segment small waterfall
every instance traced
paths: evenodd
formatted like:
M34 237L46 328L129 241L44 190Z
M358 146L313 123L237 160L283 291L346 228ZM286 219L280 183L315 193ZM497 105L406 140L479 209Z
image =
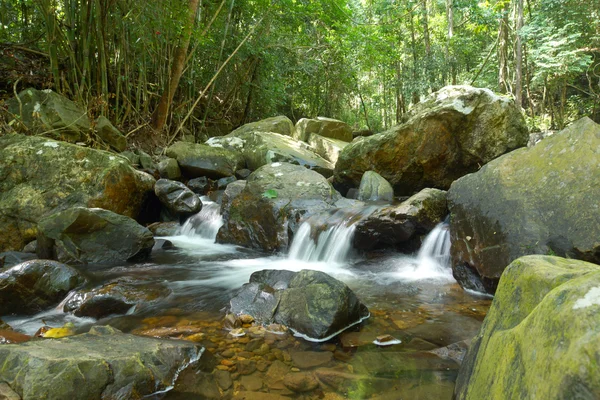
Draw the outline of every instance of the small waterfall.
M426 237L419 251L417 258L419 264L427 260L432 260L445 269L450 268L450 240L449 225L444 222L437 225Z
M355 229L355 224L372 213L375 209L374 206L350 211L344 210L338 210L328 215L323 221L323 215L316 215L310 218L301 224L293 239L288 256L289 259L310 262L320 262L341 263L345 261L352 248L352 239Z
M198 213L188 218L180 228L178 232L179 235L188 236L198 236L207 239L215 240L219 229L223 224L223 220L220 211L220 207L217 203L210 201L208 197L200 197L203 204L202 210Z

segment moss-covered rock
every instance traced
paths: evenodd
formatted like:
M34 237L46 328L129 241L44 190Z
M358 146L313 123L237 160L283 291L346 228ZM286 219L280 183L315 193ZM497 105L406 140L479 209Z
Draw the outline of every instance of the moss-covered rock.
M181 142L177 142L166 149L166 156L176 159L184 175L188 178L207 177L215 179L234 175L236 170L244 168L245 164L243 157L239 153L223 148L218 148L200 144Z
M240 292L230 303L232 312L238 314L249 314L259 323L266 324L273 322L287 326L310 340L323 341L370 316L368 309L344 283L320 271L304 270L297 272L270 270L264 270L253 273L248 284L245 284Z
M423 235L430 231L447 216L448 212L446 198L446 192L438 189L426 188L398 205L381 208L357 223L352 245L359 249L370 249L378 247L398 247L404 250L413 251L412 239L418 239L418 235ZM405 245L409 247L403 249Z
M523 116L510 99L493 94L490 90L463 86L448 86L433 94L416 108L408 122L384 132L354 142L343 149L336 165L334 185L341 188L357 188L364 172L370 170L377 172L391 183L397 195L410 195L428 186L446 190L454 180L468 173L476 171L482 165L507 152L527 144L528 134Z
M390 203L393 201L394 195L393 189L387 180L380 175L373 171L366 171L361 179L357 199L361 201L380 201Z
M24 400L46 399L50 400L69 399L77 400L104 399L140 399L166 389L174 384L180 372L190 365L210 362L202 347L191 342L158 339L125 334L113 328L96 326L92 328L89 333L58 339L39 340L15 345L0 345L0 381L4 381Z
M452 258L454 266L464 264L478 273L491 292L494 288L505 267L516 258L529 254L547 254L580 259L591 262L600 263L600 209L597 202L600 197L600 127L587 117L574 123L566 129L543 140L534 147L516 150L485 165L480 171L457 180L448 192L449 209L452 215L451 221Z
M284 116L277 116L246 124L234 130L231 134L235 136L239 134L251 132L272 132L291 137L294 135L294 125L290 119Z
M80 207L75 207L49 216L41 220L38 226L38 255L50 255L57 258L61 261L79 263L113 263L143 259L149 255L154 244L152 232L132 219L106 210L97 208L91 209Z
M348 145L348 143L340 140L324 137L320 135L316 134L311 134L308 140L308 142L314 150L318 155L334 164L336 163L342 150Z
M507 267L502 276L493 303L478 334L473 340L461 367L455 390L455 399L499 399L595 399L600 397L600 367L598 361L600 353L600 266L580 261L548 256L526 256L516 260Z
M153 191L154 179L149 175L132 168L127 159L105 152L34 136L13 135L0 136L0 227L0 250L19 250L36 237L37 222L50 213L76 206L99 207L137 219L140 213Z
M288 224L290 219L297 219L308 210L314 212L332 207L341 197L322 175L301 166L278 162L261 167L250 175L245 186L228 204L224 213L224 223L217 236L217 241L221 243L229 243L271 251L282 250L289 245Z
M329 118L318 117L315 119L310 119L302 118L296 123L294 138L306 142L310 142L312 135L317 135L326 138L348 143L353 140L353 132L351 127L347 124L345 122Z
M44 310L60 302L69 291L85 283L86 279L75 269L59 262L48 260L31 260L2 271L0 275L0 315L17 314L33 314Z
M243 157L249 169L254 170L273 162L284 162L301 165L325 175L326 176L331 176L334 165L317 154L314 149L307 144L296 140L290 137L273 132L250 131L238 132L234 132L223 137L210 139L206 144L216 147L220 147L237 152Z

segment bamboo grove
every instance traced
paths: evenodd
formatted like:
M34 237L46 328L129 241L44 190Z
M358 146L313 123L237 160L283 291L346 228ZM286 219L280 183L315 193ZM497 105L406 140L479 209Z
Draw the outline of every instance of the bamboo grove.
M103 114L127 132L142 126L152 126L155 135L192 134L199 140L250 121L281 114L295 119L320 115L342 119L361 129L382 130L403 121L412 104L447 84L470 84L512 95L526 113L531 129L559 129L585 114L600 122L600 0L498 0L494 1L450 0L164 0L155 3L126 0L6 0L0 3L0 64L9 72L28 58L38 58L40 67L27 73L7 73L0 77L0 96L6 98L29 83L31 75L44 76L32 84L54 89L88 108L90 114Z

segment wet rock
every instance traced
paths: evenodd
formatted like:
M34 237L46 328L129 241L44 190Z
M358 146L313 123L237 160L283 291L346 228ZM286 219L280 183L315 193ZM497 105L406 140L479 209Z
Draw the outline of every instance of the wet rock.
M301 369L308 369L324 365L329 363L333 358L332 352L325 352L303 351L291 352L291 356L293 363L293 365Z
M215 188L214 182L206 177L197 177L199 178L190 179L187 184L187 187L195 193L199 195L206 195L207 193Z
M317 154L312 147L305 143L295 140L290 137L271 132L260 132L255 131L238 134L232 133L223 137L210 139L206 144L213 147L226 149L237 152L244 158L248 169L252 170L256 170L262 166L277 162L296 164L318 172L327 176L331 176L334 165Z
M263 382L259 375L257 374L253 374L251 375L243 375L240 380L242 387L246 390L255 392L260 390L263 386Z
M377 173L373 171L366 171L361 178L357 199L363 201L382 201L390 203L393 202L394 192L392 187L387 180Z
M310 391L316 389L319 385L312 373L304 372L297 372L295 373L290 373L285 376L283 382L286 387L291 390L295 392L305 392Z
M212 147L205 145L180 142L176 142L166 150L166 156L176 159L184 175L189 178L206 177L213 179L217 179L234 175L236 170L244 168L245 164L243 159L238 153L225 149Z
M0 320L0 329L3 330L12 330L12 328L6 323L1 319Z
M252 171L248 169L243 169L236 171L236 172L235 177L241 180L246 180L251 173Z
M583 118L556 134L545 139L534 147L516 150L487 164L477 172L466 176L456 181L448 192L448 200L451 217L452 264L456 266L467 264L480 276L488 292L493 292L502 272L515 259L526 254L547 254L579 259L600 264L600 209L596 200L600 195L600 153L591 150L600 147L600 126L588 118Z
M180 223L171 221L173 222L160 222L154 223L148 226L148 228L154 236L174 236L180 228Z
M323 340L329 336L334 335L365 318L369 315L367 308L362 304L351 290L343 283L322 272L309 270L303 270L292 274L275 271L271 272L260 272L252 275L249 283L244 285L239 294L230 301L231 311L237 314L242 313L252 315L258 323L264 324L274 322L284 325L312 340ZM275 290L269 283L281 287Z
M0 253L0 268L8 268L26 261L32 260L37 258L35 254L27 252L7 251L9 252L4 252Z
M45 260L30 260L0 272L0 315L13 314L33 314L44 310L60 302L69 291L85 283L85 278L75 269L55 261Z
M337 390L342 390L351 386L355 382L360 381L364 381L364 376L353 374L348 372L330 368L319 368L314 371L314 373L318 380L328 386L333 388Z
M291 137L294 133L295 128L291 120L284 116L277 116L243 125L232 132L231 135L236 135L251 132L272 132Z
M3 400L21 400L21 397L15 392L14 392L8 384L4 382L0 382L0 399Z
M228 185L236 181L236 178L232 176L230 177L223 178L219 179L216 183L218 191L219 190L225 190Z
M0 325L0 345L9 344L14 344L23 343L32 340L30 336L11 330L3 329ZM2 399L1 395L0 399Z
M533 255L519 258L511 263L504 272L491 307L479 331L472 341L459 373L454 394L457 399L494 399L517 398L560 399L571 398L594 399L600 391L596 356L600 347L600 336L597 331L600 324L600 266L582 261L549 256ZM543 146L543 142L535 146Z
M435 349L429 352L443 358L450 359L460 364L461 364L466 354L472 340L464 340L450 345L445 347Z
M93 327L89 333L60 339L31 341L17 345L8 345L0 346L0 359L4 360L0 375L0 379L8 383L15 392L23 394L24 400L44 398L70 399L131 398L149 395L173 385L178 373L190 363L204 363L203 348L190 342L147 338L122 333L110 327Z
M244 359L245 360L239 360L237 364L237 372L241 375L248 375L254 373L256 370L256 362L257 361Z
M474 269L465 263L460 263L453 266L453 275L457 282L465 289L467 289L482 293L486 293L488 289L495 287L495 282L489 282L486 286L483 282L482 279Z
M233 379L232 381L231 374L227 371L225 371L215 370L214 374L215 380L218 385L222 390L226 390L233 386Z
M448 86L435 93L414 108L412 116L408 122L382 133L371 136L350 144L343 149L336 165L334 187L343 188L357 187L364 172L372 169L389 181L397 195L409 195L426 187L447 189L453 181L464 175L478 170L482 165L507 152L526 145L528 134L524 119L512 100L494 94L489 90L463 86Z
M289 243L289 235L287 227L290 219L295 219L308 210L312 212L332 207L341 197L331 186L322 175L300 166L284 163L274 163L262 167L251 174L245 186L230 203L225 204L223 210L224 223L217 236L217 243L229 243L271 251L287 248ZM241 186L237 186L232 191L237 191Z
M24 246L22 251L25 253L30 253L35 254L37 250L37 240L33 240Z
M283 381L284 376L290 371L290 367L281 361L275 360L268 369L266 373L266 382L267 386L271 389L284 389L285 387Z
M160 177L165 179L174 180L178 181L182 179L181 169L180 171L179 165L175 159L171 158L165 158L159 162L157 166Z
M292 398L290 397L284 396L276 394L260 392L243 391L235 392L233 399L236 400L287 400Z
M197 398L205 400L214 399L222 399L216 378L216 374L200 371L196 371L192 368L186 368L178 377L169 398L179 399L183 400ZM214 370L216 372L226 372L224 371Z
M186 216L194 214L198 212L202 209L202 203L198 196L187 187L183 183L166 179L159 179L155 185L155 193L163 205L172 213L179 215Z
M398 205L385 207L376 211L356 224L356 229L352 244L355 248L367 250L380 247L399 247L421 235L425 234L432 230L438 223L442 222L448 213L446 197L446 192L441 190L426 188Z
M99 319L112 314L124 314L130 309L135 306L138 308L147 306L169 295L170 291L165 287L158 285L148 285L143 282L137 282L132 279L120 278L95 289L79 291L72 295L69 300L64 304L64 312L73 312L76 316L83 317L91 317Z
M296 125L294 138L308 143L313 135L318 135L325 138L329 138L348 143L353 140L352 128L344 122L333 119L321 117L317 117L316 119L309 119L303 118L298 121Z
M115 154L39 137L11 134L0 137L0 185L0 250L20 250L27 243L36 238L37 224L43 217L70 207L78 206L103 208L135 219L144 218L145 205L153 196L154 179L148 174L134 170L126 159Z
M38 256L53 255L56 246L56 256L59 261L81 263L108 263L142 259L148 257L154 244L152 233L146 228L140 225L132 219L103 209L76 207L49 216L40 221L38 228Z
M351 348L363 346L372 344L376 339L378 335L376 332L345 332L340 335L341 346L347 349Z

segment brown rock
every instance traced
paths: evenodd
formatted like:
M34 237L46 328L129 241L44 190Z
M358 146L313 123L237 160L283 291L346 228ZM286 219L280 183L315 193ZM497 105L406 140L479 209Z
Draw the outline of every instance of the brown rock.
M237 364L237 371L242 375L247 375L251 374L256 371L257 367L256 366L256 362L253 360L239 360Z
M263 386L263 381L258 374L253 374L249 375L245 375L241 377L241 384L246 390L251 391L259 391Z
M312 373L304 372L296 372L294 373L290 373L285 376L283 380L284 385L289 389L295 392L303 392L310 391L318 387L318 383Z
M268 370L266 374L266 382L267 386L271 389L282 389L285 387L283 381L284 376L288 373L290 369L287 365L282 362L277 360L272 363Z
M316 367L324 365L330 362L333 358L332 353L328 352L322 352L303 351L299 352L295 352L291 353L291 358L295 366L302 369L307 369Z

